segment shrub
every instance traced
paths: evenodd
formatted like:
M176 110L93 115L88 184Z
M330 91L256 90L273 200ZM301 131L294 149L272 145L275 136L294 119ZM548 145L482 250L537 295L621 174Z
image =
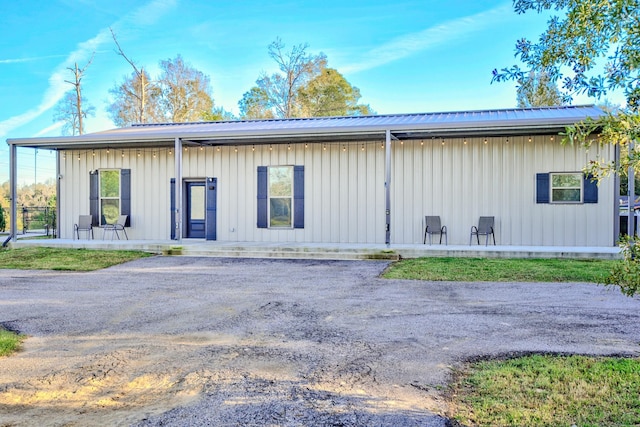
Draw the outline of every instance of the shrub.
M623 294L629 296L633 296L639 291L640 285L640 239L634 238L630 238L626 236L621 241L620 245L622 249L623 256L623 260L615 264L609 277L606 277L605 284L619 287Z
M0 232L5 232L6 228L6 222L5 217L4 210L2 206L0 206Z

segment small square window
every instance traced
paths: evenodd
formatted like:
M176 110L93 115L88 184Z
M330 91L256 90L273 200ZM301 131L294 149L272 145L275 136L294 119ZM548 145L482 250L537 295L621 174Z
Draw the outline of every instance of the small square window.
M551 203L582 203L583 187L583 173L550 173L551 197Z

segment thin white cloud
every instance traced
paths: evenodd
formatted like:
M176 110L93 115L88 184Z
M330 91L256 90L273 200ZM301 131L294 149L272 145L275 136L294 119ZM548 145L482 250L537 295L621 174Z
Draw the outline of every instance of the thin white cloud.
M67 67L74 63L82 63L89 60L91 56L101 45L111 42L112 38L109 28L103 29L93 38L78 44L77 49L69 54L64 61L55 68L49 78L49 84L39 105L21 114L9 118L0 122L0 138L4 138L12 130L32 121L56 105L70 87L64 80L68 72ZM154 0L137 9L114 24L113 27L118 27L133 24L151 25L176 4L176 0Z
M339 68L345 73L353 73L372 69L432 48L448 44L474 33L495 25L499 22L509 19L513 14L510 3L506 3L498 7L477 14L454 19L418 32L405 35L392 40L363 54L359 61Z
M64 57L64 55L48 55L46 56L22 58L0 59L0 64L8 64L21 63L32 62L41 60L45 59L56 58Z
M37 137L46 136L51 133L58 130L59 129L64 125L64 122L58 121L60 122L55 122L54 124L43 129L36 133L33 137Z

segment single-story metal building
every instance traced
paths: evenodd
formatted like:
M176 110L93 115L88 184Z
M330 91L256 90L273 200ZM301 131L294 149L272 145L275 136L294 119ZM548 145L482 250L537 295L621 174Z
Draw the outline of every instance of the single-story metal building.
M195 239L247 242L423 244L425 215L437 215L447 227L449 244L469 244L470 230L481 216L494 216L498 245L614 247L618 234L618 188L614 177L597 185L584 176L581 169L597 154L615 161L614 147L593 147L590 153L579 147L561 144L559 134L568 126L590 117L596 119L605 113L592 106L559 107L414 114L138 125L79 136L8 139L11 157L12 221L16 216L16 148L24 146L58 151L58 237L72 239L79 216L92 214L95 227L115 221L119 215L127 215L127 232L130 240Z

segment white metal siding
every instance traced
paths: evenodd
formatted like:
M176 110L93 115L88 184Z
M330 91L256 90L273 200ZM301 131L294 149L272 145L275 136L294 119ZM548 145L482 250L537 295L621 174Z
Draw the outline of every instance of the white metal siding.
M217 177L217 239L223 241L359 243L384 243L384 151L379 148L380 142L353 144L308 144L206 147L189 147L183 151L183 179L188 180L202 180L207 177ZM132 227L126 231L131 239L170 239L170 179L174 177L174 154L171 149L116 150L66 151L61 160L61 174L66 177L61 182L60 204L62 211L61 238L71 238L73 227L79 215L89 214L89 171L106 168L131 168L131 215ZM257 166L303 165L305 169L305 229L258 229L256 225Z
M613 246L613 184L609 179L599 186L598 204L563 205L535 203L536 173L580 171L591 157L580 147L562 146L548 136L525 137L502 137L478 138L462 138L403 141L392 141L391 222L392 244L422 244L424 215L439 215L448 229L449 244L468 244L470 227L483 215L496 216L496 238L499 245ZM183 179L202 180L207 177L217 177L217 239L222 241L360 243L385 243L385 165L383 140L363 143L287 144L210 147L188 147L183 153ZM169 148L147 149L65 151L61 158L61 218L60 237L71 238L78 215L89 214L89 171L106 168L131 168L131 228L127 230L131 239L170 239L170 179L174 177L174 153ZM258 229L256 225L257 166L303 165L305 177L305 229Z
M479 216L494 216L496 220L496 241L502 245L591 246L613 246L613 206L614 200L612 180L606 179L598 188L598 204L535 204L536 173L559 172L579 172L592 157L582 147L564 146L559 143L557 135L552 142L549 136L534 136L530 142L527 136L514 137L499 137L481 138L461 138L437 140L394 142L392 156L392 243L399 244L423 243L424 215L439 215L448 232L449 244L469 244L470 227L477 224Z

